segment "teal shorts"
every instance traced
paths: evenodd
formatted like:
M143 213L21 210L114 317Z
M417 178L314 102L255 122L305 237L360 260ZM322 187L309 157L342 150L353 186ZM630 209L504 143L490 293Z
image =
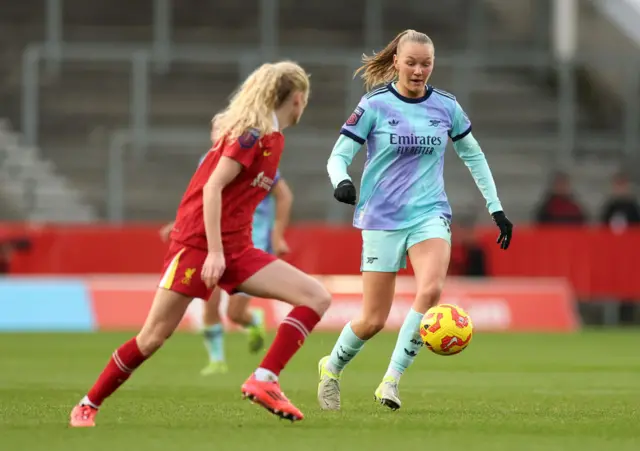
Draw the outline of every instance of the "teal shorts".
M396 272L400 269L406 268L406 258L408 249L416 244L430 239L439 238L451 244L451 220L443 216L436 216L427 219L423 222L410 228L397 230L362 230L363 243L361 261L361 272Z

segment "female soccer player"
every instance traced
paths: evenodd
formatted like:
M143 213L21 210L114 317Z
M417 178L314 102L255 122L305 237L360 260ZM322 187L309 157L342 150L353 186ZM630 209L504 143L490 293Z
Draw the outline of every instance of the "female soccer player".
M242 385L242 394L282 418L301 420L304 416L282 393L278 380L279 373L298 350L330 305L330 295L320 282L270 254L253 247L251 239L251 221L256 208L272 186L284 146L282 129L297 124L306 106L309 90L309 78L300 66L289 61L273 64L265 64L251 74L231 99L228 107L213 118L214 151L209 152L194 174L179 206L162 277L146 321L138 335L118 348L90 391L71 412L70 425L76 427L94 426L99 406L148 358L159 349L176 328L193 298L208 299L216 285L230 293L241 291L251 295L281 300L295 306L278 328L275 339L258 368Z
M485 156L471 133L471 123L453 95L427 85L434 66L434 46L428 35L407 29L400 34L379 53L363 58L363 65L356 73L361 73L368 91L343 127L328 162L327 167L337 201L352 205L356 204L356 190L346 170L363 144L368 143L367 160L362 178L360 198L355 211L354 226L362 230L363 308L359 317L346 324L330 355L320 360L318 398L321 408L331 410L340 409L340 378L343 370L362 348L364 344L384 327L393 301L397 270L405 267L407 253L414 269L417 285L416 298L401 328L388 370L374 395L378 401L394 410L401 406L398 389L400 377L413 361L422 345L419 333L419 324L425 312L438 302L449 264L451 209L444 190L443 166L447 137L451 138L454 149L467 166L486 201L488 210L500 230L498 242L503 249L507 249L511 239L512 225L503 212Z
M274 254L279 257L290 251L284 237L284 233L289 221L293 195L287 183L277 171L271 191L257 207L253 217L252 232L252 240L256 248ZM228 371L224 351L224 331L219 312L221 297L221 290L216 286L208 302L204 302L203 314L204 332L204 343L208 352L209 362L200 373L205 376ZM230 296L227 308L227 316L229 320L245 328L248 335L249 352L255 353L263 349L265 337L264 315L261 309L252 310L248 308L251 297L243 293L237 293ZM161 229L160 234L164 241L168 241L174 223L170 222Z

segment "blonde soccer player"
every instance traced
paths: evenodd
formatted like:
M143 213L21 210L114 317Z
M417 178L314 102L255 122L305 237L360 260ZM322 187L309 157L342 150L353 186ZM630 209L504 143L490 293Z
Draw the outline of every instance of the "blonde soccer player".
M386 373L374 394L376 400L392 409L401 408L398 386L402 375L414 360L423 345L419 335L419 324L425 312L438 302L444 284L450 257L452 212L444 188L443 173L444 151L450 138L457 153L467 166L484 198L489 212L500 231L498 242L502 249L508 249L511 240L512 225L503 211L487 160L472 133L471 123L454 96L428 84L435 60L433 43L427 35L413 30L406 30L400 34L379 53L363 57L363 66L355 73L361 73L367 92L344 125L329 159L327 167L337 201L356 205L356 190L347 171L356 153L367 142L367 157L354 218L354 226L362 230L362 258L363 302L361 314L345 326L330 354L319 361L318 400L322 409L339 410L341 405L340 378L345 367L384 326L392 305L397 271L406 266L406 256L410 258L415 273L417 292L414 302L403 323Z
M310 87L308 74L298 65L290 62L262 65L248 77L231 99L229 105L213 119L213 147L195 172L179 205L162 274L156 294L144 325L138 334L115 350L94 385L72 410L70 420L71 427L91 427L103 402L117 390L139 366L154 354L174 332L193 298L209 299L215 285L231 294L240 291L251 295L280 300L294 307L279 326L274 340L259 366L242 385L241 393L273 414L293 421L303 419L303 414L284 394L279 385L279 374L297 352L330 305L331 296L319 281L272 255L253 246L251 232L252 218L256 208L271 189L284 148L283 130L298 123L306 107Z

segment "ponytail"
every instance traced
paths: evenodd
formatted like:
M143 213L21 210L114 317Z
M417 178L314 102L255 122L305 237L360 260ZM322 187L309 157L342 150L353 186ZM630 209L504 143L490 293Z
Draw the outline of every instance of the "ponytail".
M294 63L286 61L273 64L269 63L264 64L254 71L233 94L226 109L216 115L212 121L212 141L216 142L221 137L231 140L236 139L250 129L256 130L261 137L273 131L273 112L285 102L293 91L309 92L309 77L300 66Z
M362 61L363 65L355 71L354 77L359 74L364 81L365 89L369 91L376 86L389 83L395 80L397 76L393 63L394 57L398 52L399 47L406 42L415 42L433 45L432 41L426 34L418 32L414 30L409 29L400 33L382 50L369 56L362 54Z

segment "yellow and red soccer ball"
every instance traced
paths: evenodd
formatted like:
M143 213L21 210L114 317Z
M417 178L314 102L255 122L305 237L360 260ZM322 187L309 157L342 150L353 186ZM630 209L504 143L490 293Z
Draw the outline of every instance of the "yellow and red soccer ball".
M439 355L452 355L457 354L464 350L472 340L473 332L473 325L470 317L461 307L450 304L440 304L429 309L424 315L420 325L420 335L423 342L429 350Z

